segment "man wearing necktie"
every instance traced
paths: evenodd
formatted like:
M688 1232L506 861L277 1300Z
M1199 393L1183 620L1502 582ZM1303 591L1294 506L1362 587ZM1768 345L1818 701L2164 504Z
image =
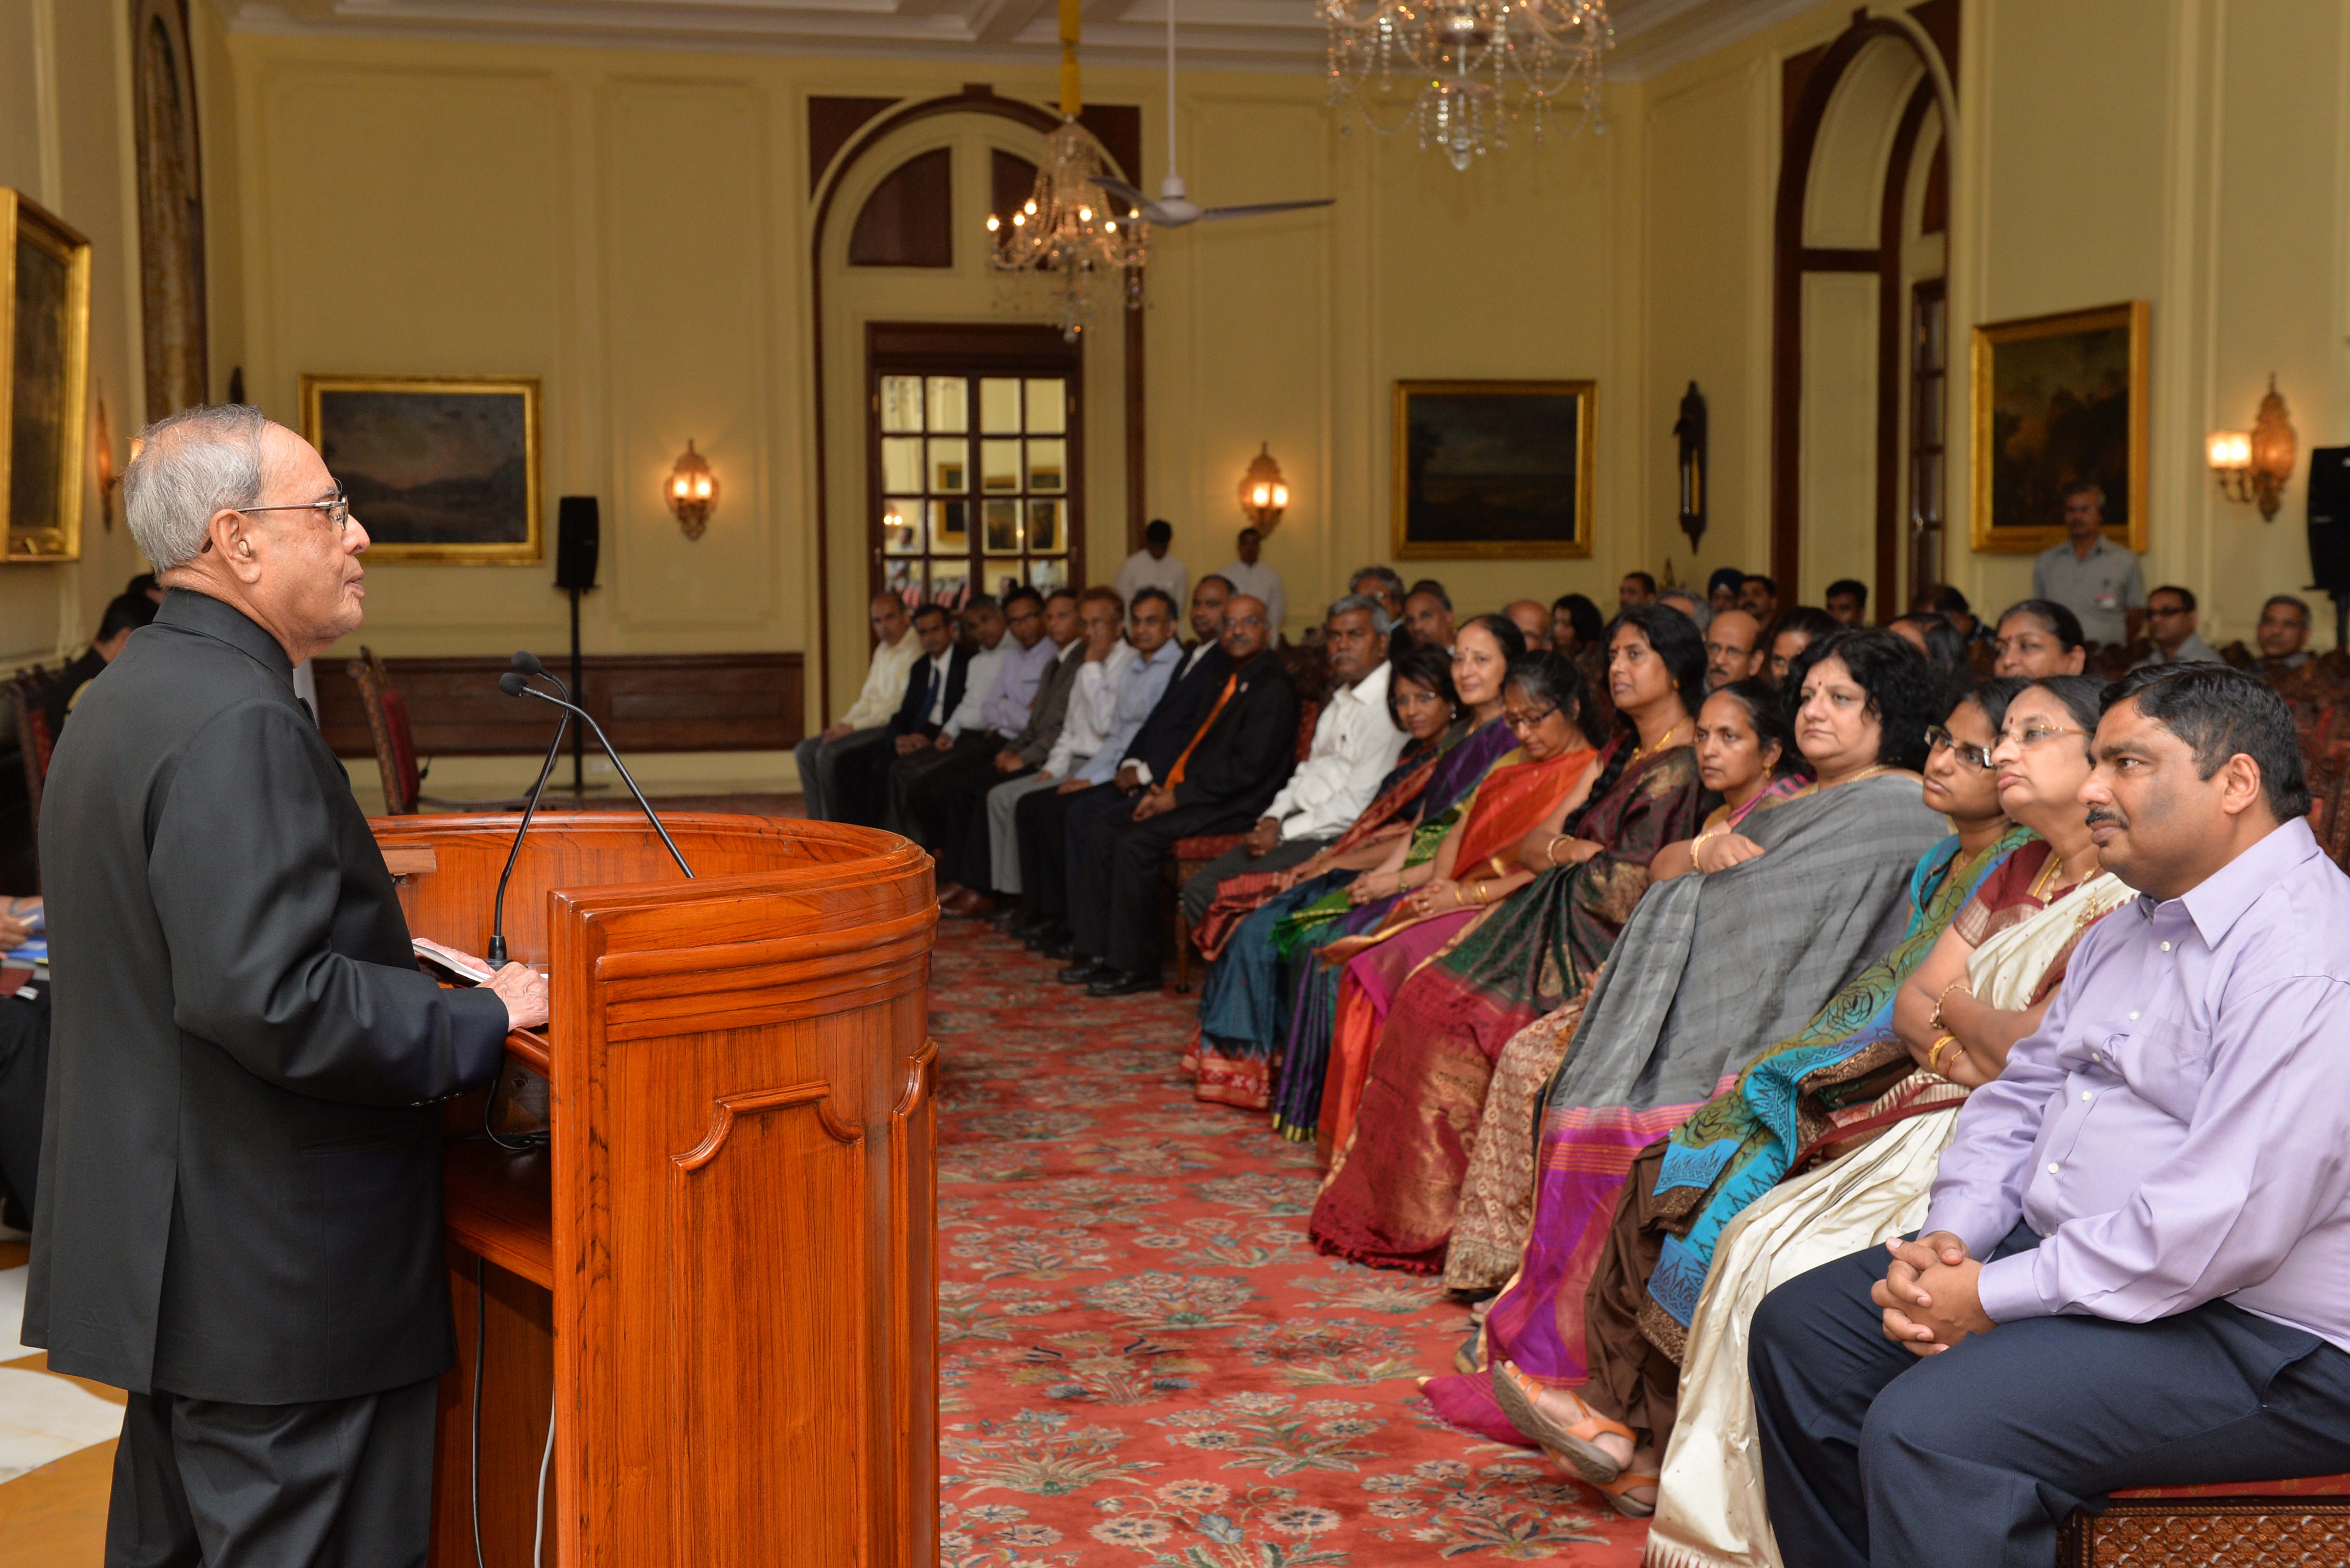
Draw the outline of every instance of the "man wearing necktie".
M1288 674L1270 650L1274 630L1263 601L1241 594L1226 605L1221 646L1231 666L1220 691L1161 781L1142 792L1130 809L1107 813L1090 827L1077 867L1071 965L1060 972L1065 983L1084 983L1092 996L1125 995L1158 988L1163 955L1165 914L1159 867L1166 853L1177 842L1194 836L1241 831L1252 826L1288 775L1295 757L1298 698Z

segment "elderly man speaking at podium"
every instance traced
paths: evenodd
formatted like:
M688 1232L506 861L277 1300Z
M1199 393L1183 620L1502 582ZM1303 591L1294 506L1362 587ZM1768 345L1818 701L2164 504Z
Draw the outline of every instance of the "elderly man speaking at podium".
M427 1555L437 1379L454 1355L442 1242L440 1100L493 1078L507 1029L546 1021L546 982L511 964L477 990L445 990L418 969L393 884L341 767L294 693L292 669L359 627L364 531L317 452L249 407L194 409L151 426L125 478L129 525L168 590L161 611L85 694L54 758L40 828L55 981L52 1060L24 1340L48 1348L50 1367L130 1390L115 1465L107 1563L421 1564Z

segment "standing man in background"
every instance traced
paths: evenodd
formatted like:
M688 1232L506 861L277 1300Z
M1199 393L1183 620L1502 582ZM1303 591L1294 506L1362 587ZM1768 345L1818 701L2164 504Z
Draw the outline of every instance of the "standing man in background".
M1269 628L1268 646L1279 645L1285 615L1285 599L1281 577L1274 568L1260 564L1262 535L1255 527L1243 528L1237 536L1238 559L1220 570L1219 575L1231 585L1232 594L1251 596L1263 601Z
M2147 600L2137 555L2106 538L2103 533L2106 495L2096 483L2081 480L2066 485L2061 493L2067 540L2041 553L2034 561L2032 597L2053 600L2073 610L2091 643L2127 644L2137 638Z
M864 684L856 701L830 726L800 741L794 750L808 820L835 821L837 768L847 755L887 742L886 726L903 698L909 673L920 650L906 605L895 593L881 593L868 602L868 626L875 643Z
M439 1378L454 1358L442 1241L441 1100L494 1079L507 1030L546 1023L546 982L524 964L507 964L479 989L445 990L418 969L392 880L339 763L292 694L293 667L359 628L366 533L317 452L250 407L197 407L150 427L124 480L129 525L168 590L159 614L80 703L57 753L40 828L55 961L52 1054L24 1338L48 1350L50 1368L130 1390L115 1464L106 1559L109 1564L418 1564L427 1555Z
M1174 605L1187 604L1190 580L1186 564L1169 554L1172 535L1171 525L1162 519L1152 519L1143 531L1144 547L1127 557L1116 576L1115 586L1122 603L1131 607L1137 594L1148 587L1163 590Z

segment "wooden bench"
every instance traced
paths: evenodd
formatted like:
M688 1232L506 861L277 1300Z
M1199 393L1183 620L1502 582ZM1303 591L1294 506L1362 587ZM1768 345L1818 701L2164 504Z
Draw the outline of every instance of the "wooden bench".
M2350 1564L2350 1474L2274 1481L2127 1490L2114 1493L2104 1514L2075 1513L2060 1535L2059 1568L2252 1568L2288 1563L2299 1568Z

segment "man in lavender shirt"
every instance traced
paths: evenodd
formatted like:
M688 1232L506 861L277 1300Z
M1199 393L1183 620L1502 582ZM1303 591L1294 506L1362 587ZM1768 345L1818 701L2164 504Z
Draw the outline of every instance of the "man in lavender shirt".
M2303 819L2311 805L2290 713L2263 683L2221 664L2150 667L2109 690L2082 800L2103 865L2142 895L2086 932L2040 1029L2015 1044L2002 1077L1973 1092L1941 1161L1923 1232L1809 1272L1768 1294L1753 1318L1750 1355L1773 1532L1787 1567L2054 1563L2064 1518L2117 1488L2253 1481L2350 1471L2350 881L2323 853Z

